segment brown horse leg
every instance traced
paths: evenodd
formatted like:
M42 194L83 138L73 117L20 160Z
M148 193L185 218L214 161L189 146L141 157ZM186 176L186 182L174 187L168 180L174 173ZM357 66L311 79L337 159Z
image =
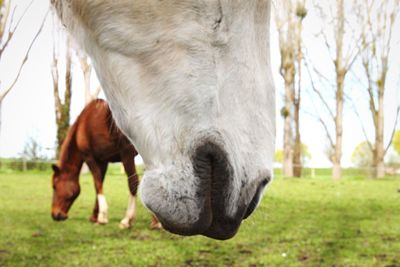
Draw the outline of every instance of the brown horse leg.
M119 225L121 229L125 229L131 227L136 216L136 196L137 192L138 184L139 183L134 160L134 155L130 153L125 153L121 155L121 160L123 164L126 173L128 177L128 184L130 193L128 203L128 205L125 216L121 221Z
M107 203L105 197L103 193L103 184L108 164L104 163L98 162L94 160L87 160L86 162L93 176L96 194L96 200L92 215L89 219L93 222L96 222L100 224L106 224L108 221L108 208Z
M91 222L96 223L97 221L98 216L99 208L97 197L97 193L96 196L95 206L94 206L92 214L89 219Z
M155 215L152 215L152 220L150 225L150 229L162 229L162 225L161 224Z
M121 156L122 162L126 173L128 177L128 183L130 194L128 204L128 206L125 217L121 220L120 224L120 228L123 229L131 227L134 220L136 216L136 198L137 190L139 182L138 177L136 170L134 158L131 153L127 153ZM161 229L162 225L154 215L152 215L152 220L150 226L151 229Z

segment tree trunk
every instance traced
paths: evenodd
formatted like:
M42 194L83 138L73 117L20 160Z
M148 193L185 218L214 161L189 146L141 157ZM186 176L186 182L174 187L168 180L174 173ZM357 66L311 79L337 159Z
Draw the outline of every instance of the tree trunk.
M67 134L69 127L70 115L70 111L72 92L72 77L71 70L72 66L70 50L69 40L67 40L66 64L65 75L65 87L64 100L62 103L59 92L58 68L57 63L58 61L54 54L53 63L53 80L55 103L56 116L57 134L57 142L56 157L58 158L62 144Z
M284 124L284 139L283 168L283 175L287 177L292 177L293 175L293 152L291 144L292 142L291 132L290 125L290 118L285 118Z
M339 163L335 162L333 162L332 175L332 176L335 180L339 180L342 176L342 172L340 162Z
M293 175L296 177L301 177L302 170L301 153L301 144L299 118L300 107L300 103L296 103L295 106L294 122L295 124L295 141L294 145L293 162Z
M334 179L341 179L341 164L342 150L343 120L343 102L344 78L345 76L340 74L340 71L337 77L336 105L335 127L336 131L336 140L334 149L333 162L334 166L333 167L333 171L332 175Z
M333 162L333 166L332 175L334 179L341 179L341 164L342 150L343 118L344 84L346 73L346 68L345 63L343 58L344 26L345 21L344 12L344 0L337 0L337 14L336 41L336 58L335 62L336 82L336 108L335 125L336 135L334 149Z
M282 115L283 115L284 119L284 135L283 158L283 175L287 177L292 177L293 175L293 154L292 139L291 116L290 109L291 111L291 104L290 99L287 93L286 93L285 98L285 110ZM285 82L285 87L287 92L292 89L291 88L292 84Z
M294 110L295 139L294 146L293 164L294 166L293 173L295 177L301 177L302 171L302 163L301 159L302 153L301 141L300 128L300 109L301 97L302 65L302 21L304 18L304 16L299 17L297 25L298 29L296 41L297 51L297 74L298 80L297 91L297 95L295 89L293 94L294 96L293 102ZM302 5L304 8L304 1Z
M0 99L0 139L1 137L2 123L2 103L3 99Z
M85 105L86 105L98 96L96 95L92 95L91 90L91 85L90 83L91 79L91 75L92 67L88 62L87 56L79 56L80 63L84 78L85 96Z
M93 100L93 97L91 93L90 86L90 84L91 68L92 67L88 66L87 67L83 72L85 83L85 105L87 105L89 103Z
M62 107L63 111L62 115L61 115L60 119L57 120L57 149L56 154L57 158L58 158L63 141L64 141L68 131L69 127L69 114L67 114L66 109L66 107Z
M375 167L376 171L376 172L375 176L378 178L383 178L385 175L386 174L385 170L385 166L384 161L380 161L380 163L379 161Z
M382 81L382 86L378 87L379 92L378 93L378 110L376 111L375 144L373 161L374 169L374 174L376 178L383 178L385 175L384 156L385 152L384 145L384 113L383 109L384 101L384 85Z

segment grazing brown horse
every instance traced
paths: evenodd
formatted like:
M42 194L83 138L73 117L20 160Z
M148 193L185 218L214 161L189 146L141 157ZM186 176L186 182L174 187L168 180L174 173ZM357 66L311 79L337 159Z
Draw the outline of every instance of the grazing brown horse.
M68 219L68 212L71 206L80 193L79 176L83 164L85 161L93 175L96 193L96 202L90 220L104 225L109 221L107 216L108 210L107 203L103 193L103 184L107 168L109 162L122 162L127 175L130 193L128 207L125 216L120 223L120 228L126 228L130 227L135 217L136 211L135 205L138 182L134 159L137 153L134 147L118 128L115 125L108 104L102 100L98 99L89 103L82 112L69 130L61 148L59 162L52 166L54 172L52 181L53 187L52 214L53 219L57 221ZM151 227L154 228L161 226L154 216Z

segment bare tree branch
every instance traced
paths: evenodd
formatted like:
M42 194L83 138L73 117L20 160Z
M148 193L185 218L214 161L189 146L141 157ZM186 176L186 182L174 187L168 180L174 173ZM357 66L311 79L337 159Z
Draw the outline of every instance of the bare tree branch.
M314 113L319 115L317 116L309 112L303 110L303 112L311 116L319 121L322 125L323 126L327 136L330 142L331 147L334 148L334 145L332 137L330 133L327 125L325 121L323 121L323 120L320 113L317 110L317 108L314 102L312 100L312 104L314 108ZM311 81L313 83L312 79ZM311 79L313 78L309 78ZM308 93L309 95L309 92ZM310 97L311 99L311 96Z
M391 136L387 145L384 152L384 155L386 155L392 143L394 135L396 131L396 127L398 120L400 112L400 104L397 108L396 116L394 124L392 131Z
M100 85L99 84L92 95L96 98L97 98L100 93L102 89Z
M0 14L1 18L0 21L0 43L2 43L3 37L7 23L10 12L10 3L8 0L7 2L3 2L3 5L2 5L5 9L5 10L4 14Z
M331 46L325 31L321 28L321 30L317 33L317 37L323 36L324 43L329 53L329 54L331 61L332 61L336 60L332 57L333 51L332 46ZM313 4L316 9L319 13L319 17L324 21L328 17L325 13L323 8L319 5L319 2L313 1ZM332 13L329 17L332 18L334 17ZM330 21L329 25L333 24L333 21Z
M326 132L326 134L330 143L331 147L334 148L335 146L335 145L332 138L331 137L329 130L326 124L322 118L319 118L319 120L323 126Z
M20 24L20 23L25 16L30 7L31 7L34 0L31 0L31 1L22 14L19 18L17 22L14 27L12 27L14 16L16 10L16 6L14 9L11 16L8 33L7 38L7 39L4 43L0 49L0 58L7 47L9 43L12 39L16 30L17 30Z
M22 20L25 16L27 12L32 5L34 1L35 0L31 0L31 1L25 9L22 14L19 18L17 22L13 28L11 29L11 24L10 22L10 27L11 31L13 32L17 31L16 30L19 26Z
M309 68L309 64L308 64L307 60L304 60L305 64L306 67L308 72L312 87L313 90L318 96L329 113L329 114L332 120L335 117L333 113L333 112L323 96L322 95L321 93L316 87Z
M59 93L59 79L58 60L58 56L56 50L56 39L55 34L56 36L55 30L55 26L58 21L55 17L54 13L52 17L53 19L53 29L52 33L53 43L53 47L51 71L53 82L53 92L55 101L56 119L57 122L60 118L62 112L61 108L62 106L62 102Z
M363 132L364 137L371 151L373 151L373 146L368 137L366 130L362 121L364 121L363 120L360 115L358 111L356 106L353 101L349 98L348 100L352 105L354 113L356 114L360 122L361 127Z
M29 55L30 52L32 48L38 37L42 31L45 22L47 18L48 12L47 12L41 23L40 27L36 33L29 46L26 52L18 71L16 76L10 86L1 93L0 94L0 101L2 101L8 93L12 90L16 83L19 78L23 68L28 59Z
M330 79L326 76L320 71L318 69L315 65L311 64L309 64L309 68L311 65L313 72L315 72L321 79L319 80L322 80L327 84L332 87L336 86L330 81L333 79ZM310 58L308 55L309 55L308 49L306 47L305 49L306 53L305 54ZM307 62L304 63L307 64ZM306 62L306 57L305 60Z

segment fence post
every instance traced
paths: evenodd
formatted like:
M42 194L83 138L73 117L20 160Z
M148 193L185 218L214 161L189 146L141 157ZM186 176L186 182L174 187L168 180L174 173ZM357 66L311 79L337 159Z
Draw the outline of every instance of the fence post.
M315 178L315 168L311 168L311 178Z
M26 172L27 170L27 161L24 157L22 161L23 165L23 171Z

